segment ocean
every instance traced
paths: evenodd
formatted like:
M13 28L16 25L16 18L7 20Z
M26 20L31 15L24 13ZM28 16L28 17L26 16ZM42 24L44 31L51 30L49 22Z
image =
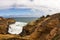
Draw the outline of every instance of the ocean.
M34 20L38 19L38 17L15 17L17 18L13 18L18 22L26 22L27 23Z
M14 19L17 21L13 24L9 25L8 33L9 32L11 34L20 34L22 31L24 26L28 24L28 22L38 19L37 17L15 17Z

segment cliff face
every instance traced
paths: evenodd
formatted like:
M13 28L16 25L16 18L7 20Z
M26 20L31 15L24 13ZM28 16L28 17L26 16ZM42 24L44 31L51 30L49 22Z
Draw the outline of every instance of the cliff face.
M49 16L49 15L45 17L43 16L43 17L39 18L36 20L29 23L26 26L24 26L22 33L20 35L5 34L4 36L3 34L0 34L0 40L60 40L60 13L56 13L56 14L52 15ZM5 24L8 25L9 23L6 21L6 23L3 24ZM11 23L12 21L10 21ZM5 31L4 29L3 31ZM5 26L4 27L5 27ZM5 29L5 28L4 28Z
M25 25L21 34L21 36L25 37L24 36L27 36L27 35L33 38L34 40L52 40L53 39L55 40L55 38L57 39L57 37L55 37L56 35L60 35L59 31L60 32L60 13L56 13L57 14L51 15L50 16L48 15L45 17L44 16L35 21L28 23L26 26ZM55 37L55 38L54 37ZM60 37L59 37L60 38ZM32 39L31 39L32 40Z
M10 18L6 19L7 18L0 17L0 34L4 34L8 33L8 28L10 23L11 24L15 22L15 20Z
M23 36L29 35L34 32L37 27L38 24L46 18L43 16L42 17L34 21L29 22L26 26L23 27L23 30L21 34L19 35ZM23 34L24 34L25 35L23 35Z

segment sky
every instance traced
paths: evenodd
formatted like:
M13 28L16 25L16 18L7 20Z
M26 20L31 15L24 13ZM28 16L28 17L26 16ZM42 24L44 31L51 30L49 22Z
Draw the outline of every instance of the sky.
M48 15L49 14L50 15L55 13L60 12L60 0L0 0L0 16L12 16L16 15L14 16L27 17L39 17L43 15Z

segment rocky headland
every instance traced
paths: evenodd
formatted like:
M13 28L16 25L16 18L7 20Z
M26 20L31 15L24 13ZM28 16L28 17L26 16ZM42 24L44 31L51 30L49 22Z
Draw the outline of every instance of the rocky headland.
M55 13L57 14L49 15L45 16L47 17L43 16L34 21L29 22L26 26L23 27L23 31L19 34L15 35L16 34L9 34L8 31L9 25L15 23L16 21L15 20L10 18L6 18L0 17L0 40L60 40L60 13Z

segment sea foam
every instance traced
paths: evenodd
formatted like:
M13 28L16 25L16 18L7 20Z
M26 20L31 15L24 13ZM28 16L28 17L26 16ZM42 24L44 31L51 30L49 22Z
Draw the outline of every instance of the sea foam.
M11 34L20 34L22 32L23 28L23 26L27 25L27 23L21 22L16 22L13 24L9 25L9 26L8 32Z

